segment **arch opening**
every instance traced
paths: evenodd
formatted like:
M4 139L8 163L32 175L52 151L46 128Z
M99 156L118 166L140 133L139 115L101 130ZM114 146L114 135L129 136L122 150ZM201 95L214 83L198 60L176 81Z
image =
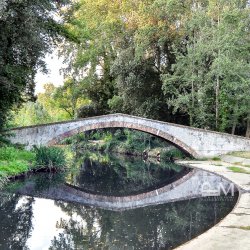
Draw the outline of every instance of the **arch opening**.
M125 128L134 130L147 133L164 140L170 144L174 146L181 151L186 155L197 159L198 155L194 150L184 143L171 135L163 131L150 127L132 123L123 122L119 124L116 123L118 122L101 122L99 123L83 126L77 127L79 128L72 129L57 136L50 140L48 143L49 146L59 144L64 139L75 135L80 133L84 133L89 131L101 129L112 129L114 128L119 129L123 129Z

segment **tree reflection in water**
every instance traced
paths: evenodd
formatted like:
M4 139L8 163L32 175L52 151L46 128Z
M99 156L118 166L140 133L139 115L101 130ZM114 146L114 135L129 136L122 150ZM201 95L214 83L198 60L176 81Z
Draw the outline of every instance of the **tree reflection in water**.
M200 234L215 224L222 218L231 211L237 199L237 195L234 197L217 197L216 201L213 197L195 199L122 211L113 211L92 207L85 206L75 203L70 203L59 201L49 202L49 207L47 200L11 194L7 195L0 195L0 249L28 249L27 244L28 239L32 238L34 232L39 231L42 239L50 245L49 249L139 249L171 249L187 241ZM41 205L40 210L46 208L46 214L56 210L60 212L52 225L53 229L49 228L53 234L47 235L48 228L41 230L37 221L41 220L34 205L38 200Z
M109 158L97 157L93 155L85 159L85 163L81 157L72 173L34 175L29 178L9 183L5 190L13 193L0 195L0 249L28 249L28 244L32 250L36 232L41 235L42 243L47 244L46 249L108 249L171 249L195 237L211 227L232 210L238 196L230 197L202 198L145 207L122 211L112 211L94 207L85 206L75 203L47 200L12 194L20 190L28 190L31 196L51 190L56 186L60 190L60 185L64 185L65 178L82 186L90 191L107 192L111 195L136 192L155 187L165 181L173 181L172 177L182 172L183 167L176 165L162 165L154 162L146 163L139 159ZM40 211L46 209L45 215L49 214L55 220L51 223L46 222L48 216L44 217L45 226L43 230L38 222L41 215ZM58 213L53 217L54 210Z
M74 163L72 164L75 172L70 174L67 180L70 184L77 187L86 192L97 194L116 196L123 196L146 192L163 186L175 181L188 173L191 169L171 162L159 162L155 159L151 159L150 161L143 161L139 156L138 158L132 157L127 157L119 155L103 155L99 153L88 152L88 154L82 155L78 158L76 158Z
M221 197L221 200L208 200L204 198L153 206L118 212L110 211L91 207L87 207L61 202L55 202L64 212L72 217L68 220L61 219L56 225L64 231L53 240L50 249L170 249L179 245L187 241L200 234L215 224L228 213L229 213L237 197L230 199L232 197Z
M25 245L26 245L27 239L30 237L32 228L32 205L34 201L34 198L21 196L14 194L1 194L0 197L0 249L27 249Z

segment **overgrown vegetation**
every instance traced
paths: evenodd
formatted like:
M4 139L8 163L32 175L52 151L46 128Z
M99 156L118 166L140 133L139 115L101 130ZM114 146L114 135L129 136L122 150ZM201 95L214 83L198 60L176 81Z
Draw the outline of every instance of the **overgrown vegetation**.
M29 151L22 149L17 148L13 146L5 146L0 148L0 188L7 182L9 177L17 176L26 173L30 171L36 171L42 169L51 171L55 170L59 170L66 166L66 159L65 154L63 149L55 147L36 147L33 151Z
M164 160L168 160L178 158L183 158L186 156L180 150L172 146L167 142L162 139L146 133L134 130L126 129L112 129L108 130L104 129L94 130L89 132L83 133L78 134L72 137L64 139L63 142L65 144L72 144L76 147L82 150L86 150L106 152L113 152L130 155L135 155L140 156L144 153L148 154L149 157L160 157Z
M64 150L58 147L46 147L40 146L42 147L36 147L34 148L35 156L36 167L39 168L46 168L50 170L58 170L64 168L66 165L66 159L65 155Z
M35 162L35 156L34 152L32 152L21 149L16 148L12 146L7 147L7 146L3 147L0 147L0 173L6 176L12 176L20 174L28 171L31 169Z
M186 157L186 155L181 151L175 148L171 149L167 151L163 151L161 155L161 158L166 161L168 160L172 160L171 161L175 159L182 159Z

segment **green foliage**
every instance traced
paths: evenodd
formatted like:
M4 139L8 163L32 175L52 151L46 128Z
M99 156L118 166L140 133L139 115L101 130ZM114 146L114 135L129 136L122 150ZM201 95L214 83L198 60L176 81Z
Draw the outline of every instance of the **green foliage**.
M113 112L119 112L206 128L235 133L242 133L247 130L246 135L250 135L249 93L250 89L249 76L249 9L245 1L236 0L232 1L191 1L163 0L135 1L131 0L111 2L107 0L99 0L94 2L90 0L81 0L71 9L65 12L65 30L73 36L78 38L76 44L66 43L64 47L66 54L70 56L70 69L77 75L84 70L85 74L80 76L79 89L84 89L87 97L92 101L93 109L83 109L79 116L84 117ZM97 20L102 20L101 26Z
M25 101L30 100L34 100L34 89L35 85L34 78L38 69L45 71L44 54L50 51L50 45L52 44L52 40L57 41L57 30L58 24L52 17L56 16L51 13L56 13L61 5L55 0L46 0L42 1L36 0L24 0L12 1L1 1L0 16L0 52L0 125L0 130L2 130L5 125L6 121L9 117L10 110L13 109ZM60 1L61 3L65 3L67 1Z
M249 57L249 29L250 17L247 1L236 0L230 1L200 1L156 0L138 1L130 0L120 1L98 0L78 0L63 10L63 27L41 12L34 20L40 22L41 15L45 21L41 27L32 26L30 34L26 34L26 26L22 27L25 39L16 42L25 45L29 39L28 48L4 49L2 58L3 72L12 77L20 88L4 92L15 93L12 103L21 103L20 94L28 90L29 95L32 91L33 83L29 85L37 68L43 64L40 58L40 51L48 51L49 39L46 20L48 20L53 34L59 33L64 35L66 39L60 47L68 61L68 67L65 72L69 75L62 86L57 88L47 83L45 93L39 94L37 102L30 112L28 108L20 113L16 123L50 121L54 121L119 112L226 132L250 135L250 117L249 108L250 104ZM3 29L6 20L9 28L3 32L3 46L8 45L6 37L10 36L14 45L13 36L22 37L17 29L16 16L12 16L8 13L2 24ZM25 9L40 7L47 3L46 7L53 9L53 1L28 1L26 6L22 6L23 1L8 6L16 11L19 4L22 8L19 14L26 20L30 14L33 18L33 12L23 13ZM21 51L17 61L21 62L26 60L33 63L24 68L9 63L19 50ZM30 41L44 32L45 42L41 38L35 41L33 49ZM3 100L9 100L9 96L0 96L0 106L7 107ZM32 119L25 119L25 112L31 114ZM13 19L14 34L11 33L11 19ZM29 57L22 53L22 49L26 51ZM32 60L31 51L37 60ZM14 86L9 83L2 86ZM25 94L22 99L27 99Z
M53 121L52 118L42 104L37 101L38 102L28 102L24 104L23 105L21 109L14 113L16 114L13 115L12 124L14 126L26 126L39 124L48 123Z
M219 157L213 157L212 160L215 161L221 161L221 158Z
M6 173L6 175L10 176L14 176L17 175L22 174L30 170L30 164L28 162L24 161L16 160L12 160L14 161L1 161L0 164L0 171Z
M160 152L162 160L167 160L175 158L185 158L186 156L179 150L174 148L170 148L169 143L161 139L147 133L139 131L127 129L113 129L109 130L105 129L100 129L85 133L85 136L81 135L81 134L70 137L67 141L68 143L71 142L75 147L84 151L86 150L106 152L113 152L132 155L141 156L144 150L148 151L150 156L155 157ZM169 148L168 152L165 152L167 147Z
M68 113L71 119L76 118L77 113L78 109L82 106L89 105L90 101L86 98L84 98L84 92L82 88L79 83L76 80L72 79L68 79L64 82L63 86L59 86L56 90L54 95L53 96L55 103L58 108L63 110Z
M163 151L161 154L161 158L164 160L169 161L167 160L172 160L177 158L178 159L182 159L186 158L185 154L181 151L179 149L175 148L176 149L171 149L167 151Z
M21 174L26 172L30 170L35 159L35 155L34 152L32 152L10 146L9 147L5 146L6 147L0 147L0 172L2 175L9 176L13 176Z
M65 154L63 149L58 147L46 147L40 146L42 147L35 147L36 158L35 161L36 167L48 168L50 170L55 169L57 170L65 167L66 165L66 159Z
M184 24L185 30L185 34L188 38L185 42L185 48L181 50L176 50L176 62L172 67L172 72L162 75L165 94L169 96L167 101L169 106L173 107L174 112L178 111L189 114L190 125L200 127L223 131L231 131L235 134L235 129L240 120L243 116L246 120L248 118L250 101L249 96L250 87L249 76L250 65L249 64L249 10L245 7L239 7L239 1L220 1L217 5L212 1L208 1L208 5L201 6L198 8L194 8L192 15Z
M57 91L57 89L54 85L49 83L44 85L44 93L39 93L38 95L37 102L39 102L44 108L48 113L50 117L51 121L56 121L69 120L70 118L70 116L68 112L67 112L63 109L59 107L58 100L56 101L54 97Z
M10 144L10 141L8 139L8 135L10 134L4 133L6 134L1 134L0 132L0 147L6 146Z
M100 114L97 109L97 107L92 103L93 104L85 105L80 107L77 112L78 112L77 115L80 118L84 118L89 117L96 116Z
M33 152L24 150L18 149L14 147L0 147L0 161L18 160L22 160L31 162L35 159L35 155Z

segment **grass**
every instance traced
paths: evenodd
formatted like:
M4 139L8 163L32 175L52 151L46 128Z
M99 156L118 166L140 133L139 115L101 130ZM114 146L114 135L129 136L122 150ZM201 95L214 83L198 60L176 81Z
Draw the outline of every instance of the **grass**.
M250 171L248 171L240 167L232 166L230 167L228 167L228 169L236 173L241 173L250 174Z
M43 147L36 147L35 150L36 155L35 158L36 163L36 167L39 167L57 170L66 166L66 158L65 153L63 149L58 147L45 147L41 146Z
M250 159L250 151L240 151L236 152L232 152L230 155L244 158Z
M26 151L27 150L18 149L14 147L9 147L5 146L0 148L0 174L2 179L2 175L7 176L13 176L26 172L31 168L34 163L35 159L35 155L34 152Z
M9 177L16 176L27 172L33 169L39 168L58 169L66 165L64 150L60 148L50 147L43 147L37 148L33 151L29 151L11 146L0 147L0 189L7 182Z
M216 156L215 157L209 158L210 157L205 157L199 158L196 160L201 161L221 161L221 158Z

